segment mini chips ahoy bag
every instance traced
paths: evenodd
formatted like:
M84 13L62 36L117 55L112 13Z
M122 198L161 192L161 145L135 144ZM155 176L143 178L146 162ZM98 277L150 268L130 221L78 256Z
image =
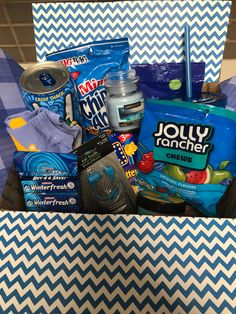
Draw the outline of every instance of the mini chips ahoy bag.
M236 146L236 113L223 108L219 108L202 104L195 104L186 102L182 102L163 100L150 100L146 101L145 112L139 138L138 182L142 189L160 192L170 196L180 197L207 216L216 216L216 205L226 190L227 185L231 183L232 179L236 174L236 160L235 156Z
M101 132L109 128L105 103L106 92L104 86L106 74L111 71L123 70L128 68L129 47L127 38L122 38L120 39L108 40L89 43L61 51L56 52L48 55L46 60L56 61L60 62L68 68L75 80L80 100L80 108L83 119L82 124L84 131L84 142Z

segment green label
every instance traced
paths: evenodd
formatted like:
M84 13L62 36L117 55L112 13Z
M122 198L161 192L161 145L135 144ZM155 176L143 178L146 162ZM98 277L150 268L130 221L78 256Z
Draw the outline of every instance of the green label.
M173 150L168 149L164 148L158 148L154 148L153 156L155 160L162 161L190 168L197 169L205 169L207 163L207 159L206 156L198 157L200 156L193 153L185 153L175 149Z
M157 131L153 133L154 143L153 155L155 160L162 161L190 168L202 170L206 167L209 153L212 148L212 144L208 141L211 136L212 132L212 128L210 125L190 124L178 124L171 122L159 122L157 125Z
M179 90L181 88L182 84L180 80L176 79L175 79L171 81L170 80L169 87L171 90Z

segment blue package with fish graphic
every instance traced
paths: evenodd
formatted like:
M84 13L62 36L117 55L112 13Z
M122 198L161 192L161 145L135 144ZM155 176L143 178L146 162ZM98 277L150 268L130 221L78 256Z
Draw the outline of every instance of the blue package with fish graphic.
M138 182L141 188L149 190L163 193L167 195L181 198L207 216L216 216L216 205L225 192L227 187L236 175L236 161L235 157L236 145L236 113L224 108L219 108L202 104L196 104L178 101L158 100L148 99L146 102L145 112L139 137L138 164Z
M77 158L76 154L51 153L45 152L15 152L14 159L15 168L19 175L22 187L24 193L25 203L27 210L54 211L75 212L79 211L80 205L79 200L78 171Z
M50 178L64 179L68 176L77 176L78 174L77 158L76 154L59 153L45 152L16 152L14 155L14 162L16 171L18 172L20 177L34 176L36 181L42 179L46 176L50 181Z
M83 119L84 141L86 141L103 131L109 128L105 102L106 93L104 83L105 85L105 77L108 72L128 69L128 65L129 47L127 38L119 38L121 39L116 39L93 42L75 47L60 51L47 55L47 60L60 62L68 68L76 83L79 96L79 104Z

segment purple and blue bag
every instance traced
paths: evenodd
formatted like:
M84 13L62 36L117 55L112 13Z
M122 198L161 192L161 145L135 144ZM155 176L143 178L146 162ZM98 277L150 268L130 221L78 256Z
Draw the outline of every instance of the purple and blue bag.
M144 94L144 98L164 99L185 98L186 85L185 80L185 63L165 63L143 64L136 64L132 65L132 68L135 69L137 75L140 79L140 88ZM193 63L192 61L191 65L192 75L192 90L194 97L198 98L201 94L202 86L204 81L205 69L205 62Z

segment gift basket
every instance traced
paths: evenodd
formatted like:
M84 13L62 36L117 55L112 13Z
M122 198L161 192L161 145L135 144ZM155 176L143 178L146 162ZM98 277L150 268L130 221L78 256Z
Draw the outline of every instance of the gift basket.
M235 300L235 221L236 209L234 204L236 164L234 153L236 144L236 113L218 85L231 5L230 1L123 1L102 3L33 3L33 14L37 57L38 61L24 70L2 52L5 75L1 85L6 88L0 112L3 144L0 150L1 197L0 240L2 246L0 272L1 276L0 301L1 313L116 313L171 313L208 312L233 312ZM13 87L17 92L12 97Z

